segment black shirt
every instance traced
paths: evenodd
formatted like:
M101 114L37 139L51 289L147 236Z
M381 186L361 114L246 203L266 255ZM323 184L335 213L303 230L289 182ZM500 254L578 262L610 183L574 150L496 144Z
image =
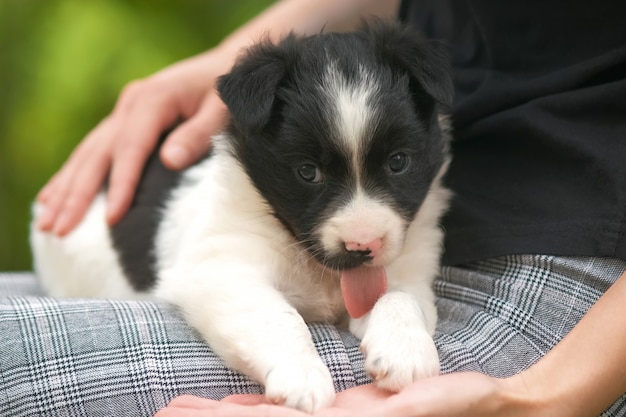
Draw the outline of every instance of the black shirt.
M446 181L455 194L449 215L445 218L446 238L445 264L456 264L504 255L525 253L563 255L608 256L626 259L626 0L571 1L545 0L423 0L402 2L400 18L432 38L443 39L449 44L455 75L456 100L452 112L454 130L453 159Z

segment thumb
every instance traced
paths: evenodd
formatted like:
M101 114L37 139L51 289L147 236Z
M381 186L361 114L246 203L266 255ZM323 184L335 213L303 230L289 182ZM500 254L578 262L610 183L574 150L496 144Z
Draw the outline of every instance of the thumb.
M255 405L267 403L267 401L264 395L252 394L235 394L226 397L221 401L243 405Z
M205 100L196 113L177 127L169 136L166 140L161 150L161 158L165 166L173 170L180 170L186 168L196 162L207 154L211 146L211 137L219 132L225 127L227 112L226 107L216 93L211 93Z

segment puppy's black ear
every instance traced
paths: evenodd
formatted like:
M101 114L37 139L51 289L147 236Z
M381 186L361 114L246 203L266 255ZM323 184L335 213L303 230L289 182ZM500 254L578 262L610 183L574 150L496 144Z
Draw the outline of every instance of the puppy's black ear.
M401 25L384 23L374 21L366 25L365 30L371 36L382 54L396 64L406 69L412 77L416 80L423 91L444 107L450 107L453 101L454 91L451 66L447 47L442 42L434 40L427 40L422 36Z
M278 85L284 76L286 69L285 55L281 47L267 42L263 42L251 47L238 61L229 73L219 78L217 85L218 92L231 113L234 125L246 135L252 134L262 129L269 121Z

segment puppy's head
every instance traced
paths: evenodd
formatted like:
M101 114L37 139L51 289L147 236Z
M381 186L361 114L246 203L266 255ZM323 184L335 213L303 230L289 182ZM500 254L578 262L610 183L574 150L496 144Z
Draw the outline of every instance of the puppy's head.
M449 106L452 99L452 83L446 54L442 44L427 41L399 26L376 24L354 33L332 33L303 38L291 35L277 45L263 43L253 47L218 84L218 91L232 114L233 150L257 188L271 206L276 216L319 261L328 267L341 270L366 265L384 265L394 259L401 249L408 225L413 220L445 160L445 144L438 121L439 106Z

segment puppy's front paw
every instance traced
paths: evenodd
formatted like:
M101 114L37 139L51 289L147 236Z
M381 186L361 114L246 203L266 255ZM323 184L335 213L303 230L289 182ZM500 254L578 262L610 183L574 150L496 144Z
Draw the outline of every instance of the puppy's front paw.
M294 361L290 362L286 361L271 370L266 377L265 390L266 398L271 402L312 413L333 403L335 398L334 385L329 371L319 358L310 358L306 360Z
M361 349L366 357L365 368L377 386L384 389L396 392L415 381L422 378L437 375L439 371L439 359L437 350L431 337L425 330L417 329L411 329L411 331L398 331L385 334L381 332L370 332L366 334L361 344Z

